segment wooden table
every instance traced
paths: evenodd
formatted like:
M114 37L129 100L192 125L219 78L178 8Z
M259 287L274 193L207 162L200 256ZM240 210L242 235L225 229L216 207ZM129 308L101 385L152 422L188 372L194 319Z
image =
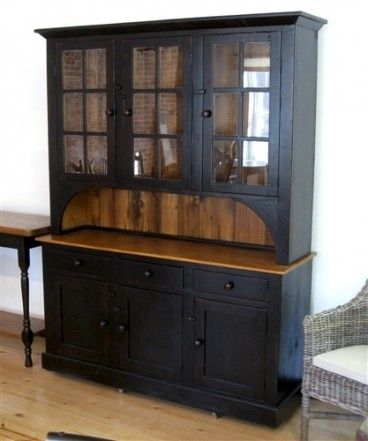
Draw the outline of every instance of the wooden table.
M0 246L17 249L18 253L18 262L21 272L21 287L23 307L23 328L21 336L25 349L25 367L32 367L31 348L33 337L33 333L30 326L29 307L29 287L28 270L30 263L30 249L39 246L41 243L34 241L37 236L50 232L50 220L48 216L15 213L0 211Z

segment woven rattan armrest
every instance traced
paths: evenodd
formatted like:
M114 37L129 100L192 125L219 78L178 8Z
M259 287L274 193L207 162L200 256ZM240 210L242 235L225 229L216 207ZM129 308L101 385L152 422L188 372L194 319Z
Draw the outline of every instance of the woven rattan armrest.
M343 305L318 313L304 317L304 334L305 338L304 347L304 352L306 357L310 357L328 351L352 345L368 344L368 280L365 285L355 298Z

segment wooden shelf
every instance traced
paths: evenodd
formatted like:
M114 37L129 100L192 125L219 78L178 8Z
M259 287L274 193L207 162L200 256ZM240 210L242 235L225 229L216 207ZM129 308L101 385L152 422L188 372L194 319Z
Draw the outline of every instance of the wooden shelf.
M133 234L101 230L83 229L74 232L66 233L62 235L48 235L42 236L36 239L43 243L119 253L123 254L173 260L215 266L226 267L236 269L256 271L267 273L283 275L315 256L314 252L289 265L283 265L277 264L274 251L237 248L221 245L163 238L143 236Z

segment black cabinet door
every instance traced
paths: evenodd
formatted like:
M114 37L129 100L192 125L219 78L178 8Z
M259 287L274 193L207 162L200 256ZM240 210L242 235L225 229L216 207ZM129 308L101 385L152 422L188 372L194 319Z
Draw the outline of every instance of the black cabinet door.
M194 368L195 381L197 385L236 395L262 400L264 387L267 311L263 309L200 299L195 299L195 313L194 352L195 370Z
M189 188L191 165L191 37L162 37L160 38L128 38L123 42L117 58L117 76L121 82L121 90L117 92L118 104L117 134L118 138L118 173L122 183L129 183L137 188L149 188L176 189Z
M182 376L182 296L173 294L125 287L114 287L114 303L112 308L115 312L114 325L119 332L114 353L118 355L118 364L121 369L135 373L165 379L180 380Z
M271 195L277 194L278 171L280 70L280 34L276 32L264 33L258 32L208 36L204 37L204 88L202 117L203 123L203 186L204 190L232 193Z
M45 293L45 311L47 335L47 351L100 364L109 364L109 345L110 333L109 310L110 295L108 289L108 284L81 278L66 276L52 276L48 286L52 288Z
M116 115L113 78L113 41L109 40L67 41L56 43L54 56L55 99L57 152L51 151L52 157L51 164L57 164L57 175L59 179L73 181L113 182L115 173L115 119ZM50 128L54 130L54 123ZM56 174L56 169L51 171ZM57 157L53 158L55 152Z

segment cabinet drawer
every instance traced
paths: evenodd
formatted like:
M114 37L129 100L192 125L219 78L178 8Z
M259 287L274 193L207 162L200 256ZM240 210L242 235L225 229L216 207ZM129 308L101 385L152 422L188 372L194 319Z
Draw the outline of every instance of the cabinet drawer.
M84 273L94 275L107 275L111 274L110 258L97 255L81 253L76 251L50 250L46 250L45 255L45 262L48 268L59 271L72 271L76 273Z
M161 287L167 289L181 290L183 287L183 268L174 266L163 265L151 263L122 260L117 260L115 280L126 285L136 285L156 287Z
M215 294L228 295L239 298L250 300L266 302L267 300L268 280L264 279L256 278L234 274L224 273L194 269L194 290L204 292Z

